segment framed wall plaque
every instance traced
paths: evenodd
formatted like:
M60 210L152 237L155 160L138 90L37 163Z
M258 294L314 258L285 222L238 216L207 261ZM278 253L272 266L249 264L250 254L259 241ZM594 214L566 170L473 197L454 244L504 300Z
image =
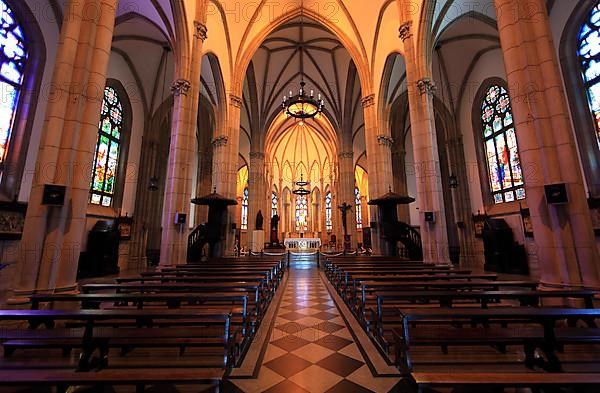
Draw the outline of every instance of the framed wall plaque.
M15 202L0 202L0 240L19 240L22 236L27 208L27 204Z

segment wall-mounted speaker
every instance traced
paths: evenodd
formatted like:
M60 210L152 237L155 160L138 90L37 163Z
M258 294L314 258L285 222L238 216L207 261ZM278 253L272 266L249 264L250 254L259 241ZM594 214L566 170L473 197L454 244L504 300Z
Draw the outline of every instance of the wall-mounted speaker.
M58 206L63 206L64 204L66 190L66 186L49 184L45 184L44 186L42 202L43 205Z
M434 212L425 212L424 214L425 222L429 222L434 223L435 221L435 216Z
M178 212L175 215L175 219L174 223L177 224L184 224L186 223L187 215L186 213Z
M548 204L564 204L568 203L568 198L566 184L564 183L560 183L556 184L544 185L546 200Z

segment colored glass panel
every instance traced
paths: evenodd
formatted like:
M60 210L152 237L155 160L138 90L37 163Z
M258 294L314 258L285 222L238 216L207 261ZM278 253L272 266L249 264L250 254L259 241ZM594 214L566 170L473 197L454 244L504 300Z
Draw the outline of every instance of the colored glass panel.
M27 43L21 27L12 10L4 0L0 0L0 91L2 95L0 102L0 168L2 168L7 156L13 129L15 122L15 117L19 104L20 93L23 87L24 73L27 60Z
M271 217L272 217L276 215L277 214L278 206L278 197L276 192L274 190L272 193L271 210L272 208Z
M297 196L296 201L296 231L303 231L307 230L308 224L307 226L308 220L308 201L306 196Z
M243 192L242 200L241 221L241 229L243 230L247 230L248 228L248 221L249 195L249 191L247 187L246 187Z
M330 190L326 194L325 201L325 205L326 211L325 209L326 215L326 229L327 231L331 231L333 226L332 225L332 195Z
M355 188L355 207L356 221L356 225L357 229L362 229L362 209L360 197L360 191L356 186Z
M600 3L597 3L580 29L578 54L582 71L582 75L587 94L590 110L594 120L598 147L600 150Z
M90 203L108 207L112 205L117 184L118 162L119 162L121 129L123 117L122 106L120 99L116 91L110 87L106 87L104 93L104 97L101 108L101 117L99 123L98 139L94 161L91 188Z
M510 100L507 90L503 87L495 85L489 88L482 103L482 113L485 149L490 187L493 197L494 203L512 202L518 199L524 199L525 195L523 173L519 156L517 139L514 127L514 122Z

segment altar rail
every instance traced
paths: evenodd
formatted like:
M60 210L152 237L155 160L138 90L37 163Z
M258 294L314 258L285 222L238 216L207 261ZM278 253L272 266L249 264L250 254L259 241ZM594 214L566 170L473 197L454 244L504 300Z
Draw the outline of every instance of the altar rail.
M321 238L290 238L284 240L284 245L289 249L299 249L301 250L318 249L321 247Z

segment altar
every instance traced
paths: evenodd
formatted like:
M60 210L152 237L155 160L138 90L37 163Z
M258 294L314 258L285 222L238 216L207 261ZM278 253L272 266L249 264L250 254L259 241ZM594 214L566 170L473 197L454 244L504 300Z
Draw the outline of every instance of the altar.
M304 250L315 250L321 248L321 238L287 238L283 241L287 249Z

